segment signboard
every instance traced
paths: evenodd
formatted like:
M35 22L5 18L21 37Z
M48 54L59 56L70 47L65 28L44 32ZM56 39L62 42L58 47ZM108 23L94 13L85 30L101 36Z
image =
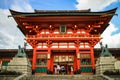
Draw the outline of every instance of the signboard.
M38 54L37 57L37 59L42 58L47 58L47 55L45 54Z
M71 56L65 56L61 55L63 56L54 56L54 62L69 62L74 60L74 56L70 55Z
M90 58L90 54L80 54L80 58Z

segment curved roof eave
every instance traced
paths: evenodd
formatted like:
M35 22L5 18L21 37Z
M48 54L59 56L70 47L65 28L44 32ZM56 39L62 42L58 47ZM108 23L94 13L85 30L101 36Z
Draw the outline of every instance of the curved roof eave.
M38 16L46 16L46 15L51 15L54 16L54 15L61 15L60 13L62 13L62 15L65 15L69 13L69 15L73 15L74 14L74 15L81 15L80 13L94 13L94 15L100 13L99 16L101 13L109 13L110 14L110 13L115 13L117 9L117 8L114 8L115 9L107 10L107 11L101 11L101 12L90 12L90 9L87 10L46 10L44 11L44 10L35 10L35 12L19 12L19 11L14 11L14 10L9 9L12 15L12 17L16 17L16 16L34 16L35 15L37 16L38 15ZM82 14L82 15L93 15L93 14ZM78 13L78 14L74 14L74 13ZM56 14L56 13L58 13ZM36 15L36 14L38 14ZM55 14L53 15L53 14ZM64 14L63 14L64 13ZM25 15L26 14L26 15Z

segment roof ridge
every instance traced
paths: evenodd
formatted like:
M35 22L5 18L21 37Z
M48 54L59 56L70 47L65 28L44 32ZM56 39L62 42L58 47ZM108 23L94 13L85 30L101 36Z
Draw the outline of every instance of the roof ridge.
M92 9L80 10L36 10L36 9L33 11L38 12L90 12L91 10Z

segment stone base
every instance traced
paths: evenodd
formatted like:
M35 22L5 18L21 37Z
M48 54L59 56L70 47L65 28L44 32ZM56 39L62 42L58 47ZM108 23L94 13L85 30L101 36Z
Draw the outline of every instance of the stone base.
M99 57L96 62L96 74L103 74L104 71L109 70L114 70L115 68L114 63L118 60L114 59L116 58L112 56L110 57Z
M24 74L31 75L32 71L31 69L31 65L28 59L26 58L20 57L22 58L18 57L14 57L8 64L7 69L9 71L13 71L20 72Z
M116 61L115 64L115 69L120 71L120 61Z

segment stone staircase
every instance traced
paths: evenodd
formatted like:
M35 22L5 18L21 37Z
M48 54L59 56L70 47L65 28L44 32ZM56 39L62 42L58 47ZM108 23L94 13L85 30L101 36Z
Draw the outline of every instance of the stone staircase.
M96 75L40 75L42 76L38 75L33 75L31 76L26 78L25 80L108 80L104 78L102 76ZM22 80L23 80L23 79L22 78Z
M31 76L25 76L25 75L21 75L21 76L15 77L15 76L0 76L0 80L109 80L109 79L107 79L99 75L31 75ZM120 79L115 79L115 80L120 80ZM110 79L110 80L112 80Z
M120 75L119 74L117 75L109 75L109 77L115 80L120 80Z
M19 76L13 75L0 75L0 80L13 80L17 77Z

